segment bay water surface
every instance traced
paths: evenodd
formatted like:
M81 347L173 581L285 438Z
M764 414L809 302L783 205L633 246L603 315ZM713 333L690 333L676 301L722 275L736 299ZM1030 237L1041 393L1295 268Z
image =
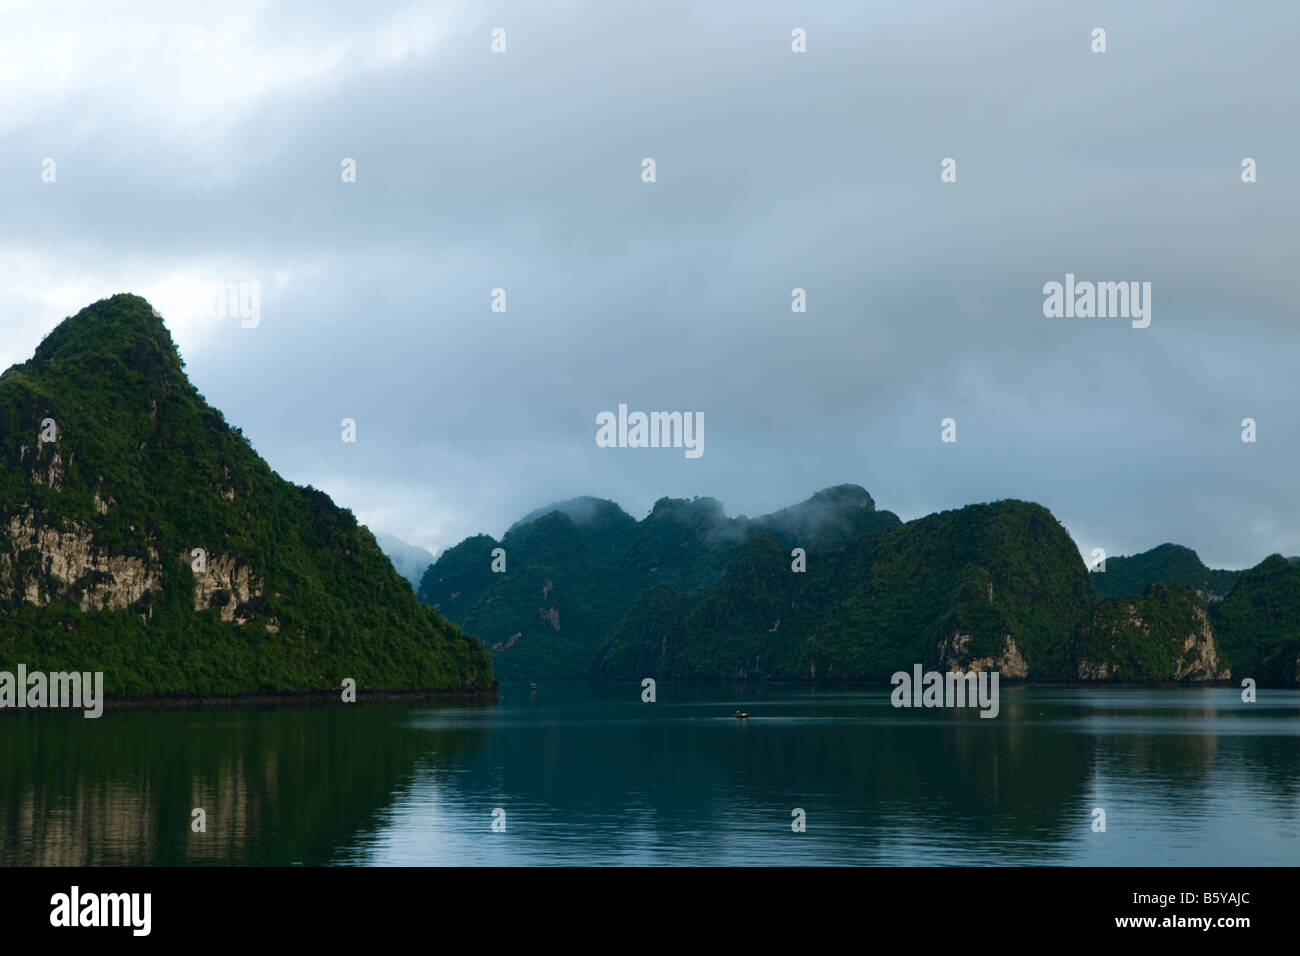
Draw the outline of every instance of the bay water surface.
M804 685L658 685L655 703L643 703L639 683L540 683L535 693L527 684L503 683L497 704L383 702L172 709L112 708L95 721L74 712L5 711L0 717L0 865L234 865L877 864L1291 865L1300 864L1300 691L1260 689L1256 703L1243 703L1239 689L1089 689L1003 686L999 716L981 720L977 710L893 708L888 686L813 689ZM206 832L193 831L194 809L204 810ZM1105 810L1105 833L1094 830L1095 809ZM807 830L791 829L801 809Z

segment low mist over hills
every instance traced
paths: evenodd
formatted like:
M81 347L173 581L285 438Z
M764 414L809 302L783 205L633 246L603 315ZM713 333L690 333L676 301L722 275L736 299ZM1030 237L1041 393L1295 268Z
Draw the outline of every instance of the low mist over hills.
M612 501L583 496L532 511L498 539L477 534L437 556L385 535L384 545L322 492L285 482L190 384L168 330L143 298L122 294L90 306L54 329L29 360L0 377L0 659L42 670L104 671L107 690L116 695L227 695L335 690L350 676L362 690L461 690L490 686L494 672L520 678L881 679L915 664L946 669L995 668L1008 678L1050 681L1218 681L1251 677L1262 683L1295 684L1300 666L1300 564L1275 554L1247 571L1209 570L1191 550L1169 543L1089 573L1066 529L1041 505L1012 499L973 505L903 522L858 485L838 485L769 515L729 517L716 498L660 499L639 522ZM417 580L419 600L394 566Z
M916 663L945 669L998 668L1005 677L1047 681L1190 682L1246 677L1269 683L1295 683L1300 665L1300 567L1274 556L1246 573L1206 569L1191 550L1168 544L1139 555L1109 559L1105 571L1088 572L1072 538L1046 508L1014 499L973 505L903 523L856 485L840 485L769 516L729 518L715 498L662 499L638 522L612 502L586 496L535 510L511 527L500 541L480 534L446 550L422 578L418 597L485 641L501 674L513 677L883 679Z
M480 643L416 600L367 529L318 490L285 482L190 384L170 335L148 302L133 295L118 295L96 303L60 324L39 346L31 360L0 375L0 660L42 670L104 671L106 691L119 695L221 695L338 690L345 677L355 679L359 690L456 690L491 685L491 664Z
M380 548L389 558L396 570L415 587L418 587L424 572L435 560L435 555L424 548L410 544L391 534L376 533L375 538Z

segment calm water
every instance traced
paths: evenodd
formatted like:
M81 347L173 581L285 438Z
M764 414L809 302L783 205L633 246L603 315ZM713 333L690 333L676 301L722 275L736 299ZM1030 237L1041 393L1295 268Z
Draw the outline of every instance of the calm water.
M641 703L639 684L542 684L534 694L524 685L504 684L499 705L437 706L387 703L172 711L108 711L97 721L66 712L0 712L0 863L8 864L1024 864L1300 864L1300 692L1262 690L1257 704L1243 704L1237 690L1099 690L1003 688L1000 717L980 720L975 712L893 709L886 688L811 691L803 687L732 688L659 685L657 704ZM1092 808L1107 810L1107 833L1091 832ZM191 832L191 809L206 809L207 833ZM807 832L791 832L793 809L806 810ZM495 808L505 810L506 832L491 831ZM740 705L750 710L748 722L728 716Z

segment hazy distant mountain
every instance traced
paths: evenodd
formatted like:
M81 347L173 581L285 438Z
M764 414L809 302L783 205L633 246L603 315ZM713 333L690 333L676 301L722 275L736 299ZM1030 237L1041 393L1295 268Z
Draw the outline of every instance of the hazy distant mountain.
M385 533L376 533L375 537L379 546L388 557L397 571L412 584L413 588L417 588L424 573L434 562L434 555L425 548L409 544L394 535Z
M104 671L107 692L126 695L201 694L337 690L345 677L355 679L358 689L452 689L491 684L491 664L479 643L417 601L366 529L322 492L283 481L188 381L171 336L147 302L133 295L119 295L96 303L60 324L37 348L33 359L0 375L0 659L36 670Z

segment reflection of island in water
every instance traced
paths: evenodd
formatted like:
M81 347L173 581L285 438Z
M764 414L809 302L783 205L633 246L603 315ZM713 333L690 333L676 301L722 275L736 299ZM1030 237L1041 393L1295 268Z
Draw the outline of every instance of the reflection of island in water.
M223 707L188 710L110 710L94 722L70 712L8 712L0 723L0 864L82 866L220 864L254 865L323 864L331 861L337 849L376 827L381 814L411 778L420 760L431 752L455 761L458 749L474 745L482 733L413 729L409 703L349 706ZM206 810L206 833L192 832L190 815L195 807Z
M409 703L109 711L97 722L73 713L11 713L0 721L0 863L35 865L408 863L412 864L640 863L851 864L1018 863L1225 864L1251 853L1273 864L1295 857L1295 807L1300 806L1300 693L1281 691L1273 702L1244 705L1234 691L1015 688L1003 691L998 719L981 719L975 709L893 709L888 687L835 691L795 686L661 685L657 703L643 703L637 683L505 687L502 703L490 706L433 706ZM190 811L207 810L207 833L190 832ZM1093 807L1107 809L1105 837L1091 831ZM489 830L495 807L509 814L506 834ZM806 811L807 831L791 832L795 808ZM737 703L751 716L736 721Z

